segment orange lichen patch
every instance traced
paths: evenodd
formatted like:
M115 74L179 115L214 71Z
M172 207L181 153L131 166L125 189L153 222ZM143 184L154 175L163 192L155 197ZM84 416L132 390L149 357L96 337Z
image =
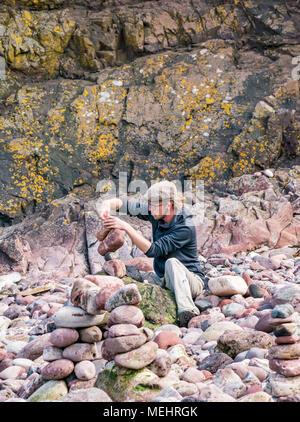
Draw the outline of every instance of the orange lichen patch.
M211 183L216 177L222 175L227 168L226 162L220 157L213 158L207 156L201 160L198 164L189 170L187 170L185 174L190 175L192 181L198 179L207 181Z

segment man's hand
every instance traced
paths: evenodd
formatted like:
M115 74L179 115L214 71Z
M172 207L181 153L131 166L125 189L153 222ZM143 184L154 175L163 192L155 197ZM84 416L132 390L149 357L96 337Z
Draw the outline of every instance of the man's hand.
M109 216L104 219L104 223L103 223L105 228L118 229L120 229L126 231L128 230L129 224L122 220L117 217L113 216Z
M104 201L101 205L102 206L97 207L96 210L99 216L99 218L103 220L110 216L110 205L109 203Z

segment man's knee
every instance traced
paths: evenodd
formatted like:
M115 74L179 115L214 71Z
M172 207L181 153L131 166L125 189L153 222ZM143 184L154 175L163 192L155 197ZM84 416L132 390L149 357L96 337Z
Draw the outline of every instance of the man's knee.
M177 265L180 261L177 258L173 257L168 259L167 259L165 263L165 269L167 269L173 266L173 265Z

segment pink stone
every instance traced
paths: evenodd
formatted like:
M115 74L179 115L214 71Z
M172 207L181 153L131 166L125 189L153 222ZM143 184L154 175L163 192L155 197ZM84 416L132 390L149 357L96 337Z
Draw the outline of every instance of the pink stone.
M84 278L90 281L95 284L102 289L107 287L111 287L113 285L119 288L123 287L124 285L123 281L119 278L111 276L101 275L88 275L84 277Z
M282 345L287 344L292 344L296 343L300 340L299 337L298 337L294 335L290 335L292 336L287 336L277 337L275 340L276 344Z
M267 378L268 374L269 373L262 368L255 366L248 365L248 370L250 371L262 382Z
M169 347L173 346L177 344L183 344L183 342L175 332L171 331L164 330L160 332L159 332L154 339L154 343L155 341L157 343L159 348L165 350Z
M54 361L43 367L41 371L41 374L45 379L50 380L58 380L62 379L66 377L72 373L74 368L74 365L72 361L67 359L60 359L55 361Z
M121 278L125 276L126 274L126 268L125 263L118 259L111 259L113 260L105 261L105 263L103 265L103 270L107 272L108 274L112 276Z
M104 341L103 352L103 358L109 361L113 359L116 354L128 352L131 350L136 349L145 343L146 343L147 339L145 335L141 333L137 335L125 336L120 337L108 338Z
M137 326L138 327L142 327L144 323L145 319L143 313L138 307L131 305L123 305L117 308L116 308L111 312L107 325L109 327L115 324L133 324Z
M87 381L83 381L78 379L72 380L69 384L69 392L73 391L78 390L86 389L94 387L95 382L97 378L95 377Z
M114 252L123 246L123 245L125 241L125 234L124 230L116 229L111 229L103 241L100 242L98 249L99 254L103 256L107 253L110 252Z
M154 259L153 258L143 257L137 257L126 261L124 261L125 265L132 266L134 266L141 271L154 271L153 263Z
M269 365L270 369L271 369L282 375L286 377L292 377L300 375L300 359L283 360L281 359L269 359Z
M67 328L58 328L52 332L50 338L51 343L55 346L60 348L69 346L77 341L79 337L79 333L75 329Z
M138 329L136 325L130 324L115 324L109 328L108 335L108 337L118 337L125 336L136 335L140 334L140 330Z
M191 383L196 383L201 382L206 380L206 376L203 373L203 372L193 367L190 367L189 369L188 367L181 377L181 380Z

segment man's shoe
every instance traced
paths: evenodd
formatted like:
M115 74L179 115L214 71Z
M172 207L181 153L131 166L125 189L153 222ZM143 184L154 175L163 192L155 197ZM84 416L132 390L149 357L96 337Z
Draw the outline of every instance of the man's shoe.
M189 321L194 317L200 315L193 311L188 311L188 310L186 311L182 311L178 316L179 326L182 327L187 327Z

